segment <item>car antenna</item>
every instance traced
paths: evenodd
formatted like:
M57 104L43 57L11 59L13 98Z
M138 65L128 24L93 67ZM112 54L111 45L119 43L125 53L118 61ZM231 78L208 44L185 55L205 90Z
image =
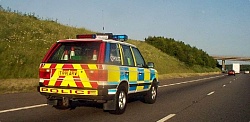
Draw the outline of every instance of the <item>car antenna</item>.
M102 22L103 26L102 30L103 28L103 33L105 29L104 26L104 20L103 13L103 9L102 11L102 18L103 24Z

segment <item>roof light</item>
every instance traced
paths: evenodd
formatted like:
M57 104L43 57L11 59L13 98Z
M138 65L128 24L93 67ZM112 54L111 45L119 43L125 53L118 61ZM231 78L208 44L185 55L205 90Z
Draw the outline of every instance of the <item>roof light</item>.
M128 38L128 36L126 35L113 35L113 39L119 41L126 41Z
M79 39L89 38L90 39L95 39L96 38L96 34L84 34L82 35L76 35L76 38Z
M97 38L102 39L112 39L113 38L113 34L111 33L97 33L96 36L97 34Z
M128 37L127 35L114 35L111 33L99 33L95 34L89 34L77 35L76 38L78 39L82 39L86 38L91 39L111 39L119 41L125 41L129 38Z
M109 39L109 36L107 35L96 35L96 39Z

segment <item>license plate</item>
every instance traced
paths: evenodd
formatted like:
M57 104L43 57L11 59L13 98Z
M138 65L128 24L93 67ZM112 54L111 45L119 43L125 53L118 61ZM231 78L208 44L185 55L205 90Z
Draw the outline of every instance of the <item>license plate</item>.
M59 71L59 76L78 76L78 74L77 70L61 70L63 71Z

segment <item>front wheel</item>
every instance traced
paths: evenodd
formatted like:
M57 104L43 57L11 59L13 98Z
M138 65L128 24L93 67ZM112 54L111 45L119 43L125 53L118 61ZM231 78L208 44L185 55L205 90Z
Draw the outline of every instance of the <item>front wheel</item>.
M149 91L147 91L146 95L144 97L144 101L147 103L151 104L155 103L157 95L157 85L154 83L153 83Z

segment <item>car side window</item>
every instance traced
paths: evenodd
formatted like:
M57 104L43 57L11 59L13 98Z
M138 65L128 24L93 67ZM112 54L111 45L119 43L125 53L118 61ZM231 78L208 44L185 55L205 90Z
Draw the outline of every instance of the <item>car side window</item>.
M136 65L139 67L144 67L145 66L145 62L140 52L137 48L132 47L133 52L136 60Z
M130 47L131 46L123 45L122 44L123 54L123 59L124 65L131 66L135 66L134 60L132 54Z
M120 53L118 45L114 43L111 43L110 46L110 53L109 60L109 64L121 65Z

